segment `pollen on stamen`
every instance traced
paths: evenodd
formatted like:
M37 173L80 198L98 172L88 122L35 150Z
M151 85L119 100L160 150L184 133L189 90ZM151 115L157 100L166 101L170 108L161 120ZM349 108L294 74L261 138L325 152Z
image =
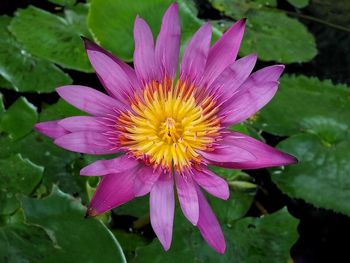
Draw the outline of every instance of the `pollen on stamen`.
M188 169L192 166L197 166L203 162L200 156L197 152L200 150L209 150L220 135L220 122L216 115L217 111L216 102L209 97L203 99L196 98L193 85L188 85L184 82L178 82L174 88L172 81L166 81L161 84L154 81L145 87L142 93L135 93L134 97L130 99L131 108L121 114L116 123L122 123L125 125L115 125L119 135L118 139L120 146L127 152L139 159L143 159L143 161L154 168L169 171L173 168L181 172Z

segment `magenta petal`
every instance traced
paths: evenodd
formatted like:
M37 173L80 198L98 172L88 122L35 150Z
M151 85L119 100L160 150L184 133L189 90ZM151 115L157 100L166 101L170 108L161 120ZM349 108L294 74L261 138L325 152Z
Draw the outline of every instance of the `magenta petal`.
M158 180L154 185L151 190L150 195L150 216L151 224L160 242L165 250L168 250L170 247L172 239L172 235L175 203L174 198L174 184L173 179L171 173L167 174L161 174Z
M88 216L94 216L103 213L129 201L134 198L133 189L133 185L134 173L127 171L122 173L112 174L105 175L97 187L96 191L93 196L88 208L87 213Z
M189 42L184 52L181 65L180 66L180 79L187 82L192 83L198 84L201 79L202 79L203 75L204 69L203 65L205 65L207 58L210 45L211 35L211 25L208 23L206 23L197 31Z
M178 4L176 3L172 3L165 13L163 17L161 28L160 32L157 38L155 52L156 62L157 62L162 73L161 79L168 78L174 79L177 70L180 44L180 32L181 32L179 15Z
M103 175L119 173L132 169L140 164L139 162L132 158L130 158L126 155L123 155L123 156L107 160L99 160L85 167L80 171L80 175L89 176L103 176Z
M109 94L123 102L126 102L129 94L132 94L132 91L138 88L138 81L135 73L133 69L129 66L120 60L116 58L111 54L94 43L86 39L84 39L87 54L91 63L95 70L97 75L102 83Z
M225 180L206 168L203 167L203 170L199 171L194 169L193 172L193 178L196 182L199 185L209 193L219 198L226 200L228 199L230 194L228 185L226 181L227 180Z
M232 132L228 135L226 135L222 143L226 145L240 148L243 150L251 152L257 159L253 161L237 162L221 162L219 161L215 162L211 162L212 164L223 167L237 169L255 169L292 164L297 162L296 158L290 155L280 151L246 135L236 132Z
M141 82L145 85L154 80L159 80L159 71L156 66L155 57L154 43L153 36L151 30L146 22L142 19L137 16L135 20L134 29L135 50L134 51L134 66L138 77Z
M215 91L219 97L221 101L225 101L230 98L237 92L244 81L248 78L252 71L255 65L257 58L256 54L252 54L244 57L236 61L226 68L216 79L211 85L208 89Z
M195 184L192 179L192 175L188 173L181 174L177 172L175 172L175 176L177 192L181 208L186 218L194 225L196 225L198 221L199 213L199 209L197 193L195 188Z
M235 61L241 42L245 28L245 19L243 19L238 21L226 32L223 35L210 49L205 69L204 79L201 84L210 86L210 85L221 73L225 68Z
M200 210L199 218L197 226L199 229L201 234L211 247L212 247L219 253L223 254L226 249L226 245L225 241L224 236L219 223L216 217L213 212L204 196L197 186L198 199L199 203L199 212Z
M66 101L77 108L93 115L100 116L104 116L110 114L115 115L115 109L122 109L126 107L123 104L116 100L94 89L88 87L75 85L69 85L67 86L63 86L56 89L57 93Z
M66 130L70 132L88 131L101 132L105 132L109 130L110 130L109 123L109 122L105 120L106 119L100 117L86 116L76 116L72 117L69 117L61 120L57 123L61 126Z
M224 109L225 113L223 114L225 117L222 123L226 126L242 122L253 115L266 105L274 96L278 88L279 82L273 81L255 85L257 86L251 86L244 92L240 92L228 101L230 105Z
M224 140L223 142L220 142L220 146L215 148L213 151L205 152L207 151L199 151L200 153L205 159L216 162L241 162L252 161L256 160L256 158L254 154L237 146L226 144Z
M48 122L43 122L35 124L34 129L39 132L45 135L50 138L55 139L64 135L70 133L58 124L59 121L46 121Z
M100 133L94 132L74 132L76 133L71 133L60 137L55 139L54 143L59 146L65 149L72 151L81 153L94 154L110 154L119 152L112 144L108 142L108 138Z
M142 196L148 194L151 190L154 184L158 179L160 175L160 172L149 167L145 166L142 166L136 173L136 175L134 185L134 192L136 197Z

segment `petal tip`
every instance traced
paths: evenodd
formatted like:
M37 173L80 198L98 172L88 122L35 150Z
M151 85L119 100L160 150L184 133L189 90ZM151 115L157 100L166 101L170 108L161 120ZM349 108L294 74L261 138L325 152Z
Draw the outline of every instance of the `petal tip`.
M97 212L94 208L89 207L86 212L85 216L83 217L88 218L93 217L99 214Z

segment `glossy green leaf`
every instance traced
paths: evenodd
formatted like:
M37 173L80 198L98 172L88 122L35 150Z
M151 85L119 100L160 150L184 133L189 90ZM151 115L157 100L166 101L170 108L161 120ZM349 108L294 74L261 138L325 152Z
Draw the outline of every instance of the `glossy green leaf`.
M80 36L83 35L89 38L89 34L86 23L87 6L79 5L78 13L73 10L65 10L65 17L58 16L32 6L21 10L17 11L15 17L12 21L9 28L26 50L41 58L49 60L62 66L63 67L88 72L92 71L91 67L89 62Z
M35 107L23 97L21 97L15 101L3 115L0 124L0 131L6 132L13 140L17 140L27 134L31 131L38 118L38 114Z
M0 95L0 122L1 120L2 115L5 111L5 110L3 102L3 96L1 92Z
M3 77L0 75L0 88L11 89L13 89L13 85Z
M113 212L119 215L126 215L133 216L138 218L147 215L149 212L149 197L147 194L146 196L135 198L135 199L124 204L114 209Z
M43 228L36 226L27 224L23 222L23 217L20 221L16 219L11 222L13 217L11 217L5 225L0 225L0 262L22 263L25 262L40 262L50 254L54 249L54 245L49 236Z
M95 39L105 48L109 50L122 59L131 62L134 50L133 27L135 18L137 14L148 22L153 32L154 36L159 32L162 17L164 12L173 1L171 0L151 0L147 1L139 0L135 0L126 2L121 0L92 0L88 20L88 25L92 32ZM182 30L182 38L181 42L183 46L190 38L194 32L198 29L202 22L193 14L193 10L186 0L180 0L179 2Z
M63 99L59 99L57 103L50 105L43 105L43 109L39 117L40 121L49 121L61 119L73 116L80 116L85 115L87 114L77 109L73 106L69 104L65 101Z
M309 0L287 0L290 4L298 8L302 8L306 7L309 3Z
M350 89L344 85L334 85L329 81L321 81L315 78L310 78L303 76L282 76L280 87L276 95L268 105L256 116L256 121L252 123L257 127L272 134L284 136L289 136L301 132L315 132L314 127L320 128L321 124L317 118L321 118L321 123L325 118L337 123L344 128L339 127L338 131L334 130L335 134L345 129L350 126Z
M291 247L297 239L297 225L298 221L289 214L286 209L284 209L276 213L259 218L246 218L234 221L230 227L223 226L227 247L224 255L220 255L209 247L201 237L198 230L189 224L183 225L178 225L179 221L184 220L183 217L177 216L175 220L175 228L173 234L173 242L169 252L164 252L158 240L155 239L150 245L137 249L134 262L150 262L154 263L169 262L233 262L251 263L262 262L269 262L274 263L287 262L291 256L289 252Z
M288 166L283 170L277 170L272 175L273 180L284 193L294 198L300 198L316 206L329 209L349 215L350 215L350 205L348 201L350 197L350 179L349 175L350 171L350 150L350 141L349 128L342 123L337 123L332 119L323 118L320 128L322 132L321 135L317 134L301 134L293 136L284 141L279 145L281 149L295 155L300 162L296 165ZM326 140L323 134L326 128L331 135L335 134L338 137L334 140ZM339 129L344 129L344 134L339 134Z
M10 214L14 212L19 206L19 202L16 195L21 194L27 195L31 194L42 178L44 168L33 163L27 159L23 159L21 155L17 154L5 159L0 159L0 214Z
M116 237L120 243L121 246L128 262L131 262L135 255L135 253L136 247L140 247L148 245L150 242L148 239L140 234L125 231L117 229L111 229L112 232Z
M48 0L48 1L58 5L65 6L71 6L75 4L76 2L76 0Z
M246 30L240 51L240 55L245 55L253 53L257 53L259 60L270 61L276 61L284 63L304 62L309 61L316 55L317 51L313 35L307 31L306 27L297 20L289 17L283 12L274 8L270 8L274 3L259 1L247 1L237 0L233 1L219 0L212 0L213 6L219 9L226 15L236 20L247 17L247 21ZM229 25L220 28L223 32Z
M126 262L125 257L118 242L113 235L103 223L93 218L88 219L84 219L86 208L82 206L80 202L72 197L62 192L56 187L54 187L50 196L41 200L26 198L21 199L26 218L28 222L42 226L53 236L58 248L55 251L45 258L44 262L93 262Z
M21 92L39 92L37 93L51 92L58 86L70 84L72 81L68 75L64 73L57 67L51 63L35 57L25 50L14 38L8 31L7 28L10 22L10 18L6 16L0 16L0 75L12 84L14 89ZM34 42L36 46L39 47L38 42Z

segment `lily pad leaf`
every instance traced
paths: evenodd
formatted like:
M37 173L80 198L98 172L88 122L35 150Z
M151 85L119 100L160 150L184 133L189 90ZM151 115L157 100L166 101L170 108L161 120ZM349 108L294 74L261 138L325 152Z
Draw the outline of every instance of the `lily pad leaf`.
M33 163L27 159L23 159L20 154L17 154L5 159L0 159L0 214L6 214L8 215L14 212L19 206L19 202L16 196L18 194L22 194L27 195L31 194L36 187L38 185L42 178L44 168Z
M25 92L36 92L41 93L48 92L52 92L56 87L72 83L71 78L52 63L36 58L20 45L14 38L7 29L11 19L6 16L0 16L0 75L11 84L16 91ZM34 42L39 48L38 42Z
M133 29L134 21L137 14L147 21L155 37L158 33L160 28L162 16L164 12L173 1L171 0L150 0L146 1L140 0L135 0L126 2L121 0L92 0L88 18L88 25L92 32L95 39L104 47L122 59L128 61L132 61L134 48ZM203 22L194 15L191 7L186 0L179 0L180 19L182 27L181 40L182 46L186 43Z
M32 128L36 122L38 117L38 114L35 107L30 103L23 97L21 97L15 101L3 115L0 124L0 130L5 132L14 140L16 140L31 132Z
M310 61L317 53L315 40L312 34L308 32L305 26L297 20L289 17L282 11L272 7L275 4L268 1L247 1L237 0L233 1L217 0L212 0L213 6L219 9L226 15L236 20L247 17L246 31L243 40L240 51L241 56L253 53L257 54L260 60L267 61L275 61L283 63L297 63ZM224 31L229 25L219 28Z
M322 135L314 134L301 134L293 136L282 142L279 146L281 149L294 155L298 158L299 162L297 165L288 166L283 170L276 170L272 175L272 179L283 192L294 198L300 198L316 206L336 211L350 216L350 206L349 202L350 194L350 162L350 153L349 149L350 145L350 136L347 128L342 136L331 142L324 139ZM339 127L344 128L344 124L335 125L334 119L329 120L325 119L322 122L322 131L327 127L328 131L335 134L339 134Z
M0 226L0 262L12 262L16 263L25 262L42 262L54 249L54 245L49 236L43 228L33 225L29 225L23 222L23 218L20 220L17 219L13 220L12 218L18 216L16 215L10 217L10 220L4 225Z
M276 95L268 105L263 108L261 112L257 114L253 125L263 130L276 135L287 136L302 132L311 132L315 133L316 128L320 134L321 123L323 119L332 120L342 126L350 127L350 92L349 87L342 85L334 85L329 81L321 81L316 78L311 78L303 76L290 76L286 75L281 78L280 87ZM345 129L339 127L339 130L333 128L332 132L335 134L343 131ZM321 133L326 136L325 131Z
M287 0L290 4L298 8L302 8L306 7L309 3L309 0Z
M198 230L189 224L179 226L179 221L184 219L178 215L175 220L175 228L173 234L173 242L169 252L164 252L158 240L154 240L150 245L136 249L136 256L133 262L150 262L154 263L167 262L211 262L232 262L232 258L237 263L245 263L268 262L274 263L287 262L290 257L290 248L298 238L297 229L298 221L290 215L285 208L273 214L264 216L260 218L244 218L233 222L230 228L223 226L227 247L224 255L220 255L209 247L201 237Z
M83 262L126 262L125 257L118 242L114 236L102 222L93 218L88 219L84 219L86 208L82 206L80 202L69 195L62 192L56 187L54 187L50 196L40 200L28 198L22 198L22 205L28 222L42 226L53 236L59 248L45 258L45 262L69 262L73 261L78 263Z
M90 37L87 27L86 22L87 7L79 4L79 8L65 10L65 17L58 16L32 6L21 10L17 11L15 16L10 25L9 29L16 37L19 42L30 52L34 55L58 64L63 67L87 72L91 72L92 70L80 37L82 35Z

